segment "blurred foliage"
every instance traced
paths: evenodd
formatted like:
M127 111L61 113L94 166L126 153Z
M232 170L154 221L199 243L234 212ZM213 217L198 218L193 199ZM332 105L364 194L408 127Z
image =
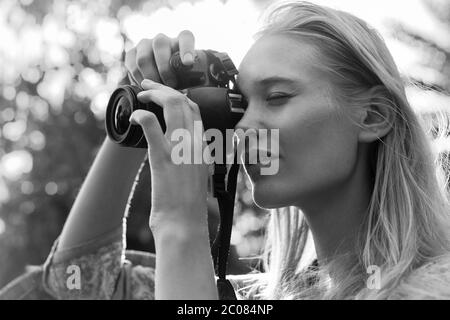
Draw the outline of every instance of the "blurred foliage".
M423 58L415 67L409 76L408 83L415 88L419 88L426 98L430 98L428 102L428 107L421 114L425 124L435 139L445 129L444 136L450 135L449 128L450 130L450 106L448 105L450 94L450 4L448 0L422 0L424 6L434 18L434 23L439 26L438 32L431 37L423 34L417 30L399 23L391 22L391 34L394 38L408 45L421 54ZM440 151L440 155L448 180L450 180L450 158L449 145L440 141L436 141ZM439 106L433 105L443 97L447 100ZM431 99L431 96L426 96L426 93L431 93L435 99ZM448 115L443 117L441 112ZM439 148L439 144L446 145ZM448 190L450 191L450 185L447 185Z
M401 42L413 48L415 52L419 53L422 58L420 62L414 66L413 70L409 70L409 80L410 85L423 91L431 93L438 97L446 97L446 102L442 103L440 107L432 105L434 101L430 99L428 108L422 114L428 124L437 125L438 121L443 119L434 111L439 110L450 114L450 107L448 104L450 93L450 4L448 0L422 0L424 6L430 13L434 19L433 23L439 26L432 38L420 32L420 24L418 29L414 29L410 26L406 26L395 21L390 23L391 31L391 36ZM448 156L446 152L444 156Z

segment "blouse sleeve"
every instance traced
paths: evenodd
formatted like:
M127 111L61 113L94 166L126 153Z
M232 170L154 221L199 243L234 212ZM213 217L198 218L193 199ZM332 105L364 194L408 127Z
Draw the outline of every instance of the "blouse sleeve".
M154 300L155 268L155 254L143 253L136 254L131 251L127 251L129 261L125 256L125 239L122 226L87 242L71 248L58 249L58 239L56 240L44 265L43 280L43 288L56 299L105 300ZM227 276L234 288L238 299L260 299L259 289L253 284L264 274L250 274L248 275L233 275Z
M125 259L125 240L122 227L121 227L75 247L58 250L58 239L56 240L48 257L44 264L43 285L46 291L57 299L80 299L84 300L125 299L154 299L154 265L151 267L139 265L132 265L130 261Z

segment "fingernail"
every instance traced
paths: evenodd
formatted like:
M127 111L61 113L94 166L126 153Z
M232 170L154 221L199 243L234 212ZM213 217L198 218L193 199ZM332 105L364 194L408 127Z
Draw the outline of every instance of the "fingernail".
M144 91L140 91L142 92L139 92L136 96L139 101L141 101L142 100L144 95Z
M149 84L153 83L153 81L149 79L145 79L141 82L141 86L144 86L146 83Z
M183 58L184 60L184 64L193 64L194 62L194 57L192 53L188 52L184 54Z
M136 122L135 116L134 118L133 113L129 118L129 122L134 125L135 125L139 124Z

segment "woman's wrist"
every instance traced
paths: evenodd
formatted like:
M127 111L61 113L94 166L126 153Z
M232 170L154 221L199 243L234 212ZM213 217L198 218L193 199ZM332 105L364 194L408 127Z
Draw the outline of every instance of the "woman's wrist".
M207 228L204 225L188 226L176 224L171 226L167 225L157 231L154 235L155 241L156 256L155 299L218 299L214 276L214 270Z
M197 250L204 245L209 246L209 235L207 219L207 209L202 210L198 208L192 211L198 212L197 219L181 219L181 217L187 217L189 212L186 211L173 213L167 212L157 214L152 211L153 218L150 219L150 226L155 242L155 250L162 252L166 252L171 249L175 250L180 249L188 251L191 249ZM155 219L156 215L159 217Z
M167 222L161 223L159 225L151 227L152 234L155 240L155 245L158 246L158 244L164 245L171 244L177 245L181 243L185 243L202 241L209 240L209 235L207 222L197 223L186 221L185 223L178 221L175 223L171 223Z

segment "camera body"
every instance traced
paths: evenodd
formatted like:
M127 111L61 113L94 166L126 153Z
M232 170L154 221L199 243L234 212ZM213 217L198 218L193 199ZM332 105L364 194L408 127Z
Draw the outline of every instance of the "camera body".
M235 77L238 73L232 61L226 53L221 53L211 50L196 50L196 55L193 66L186 66L182 64L179 52L173 54L170 60L170 65L177 79L177 90L185 90L187 97L196 103L199 107L204 129L216 128L225 134L226 129L233 129L242 116L246 107L246 101L236 88ZM143 89L133 85L126 85L118 88L113 92L107 106L105 122L107 133L110 139L123 146L131 147L146 148L147 143L141 127L130 123L128 119L135 110L140 109L147 110L155 114L163 131L167 131L162 108L154 103L140 103L137 99L137 94Z

